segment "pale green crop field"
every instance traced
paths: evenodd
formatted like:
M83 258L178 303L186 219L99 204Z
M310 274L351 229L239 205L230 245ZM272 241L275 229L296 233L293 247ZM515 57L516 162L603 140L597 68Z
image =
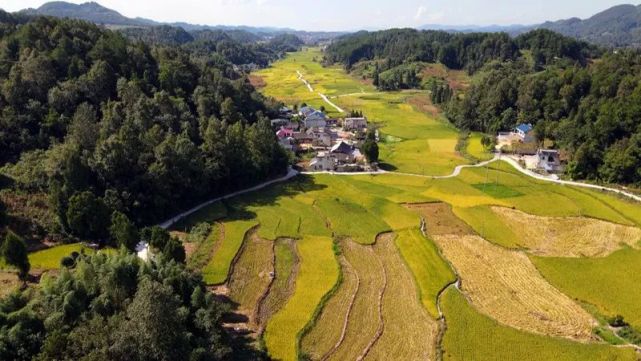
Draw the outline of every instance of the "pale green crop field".
M438 175L445 175L451 173L455 166L468 163L465 159L455 151L458 135L457 129L447 122L421 111L411 104L410 100L425 94L415 91L389 92L378 92L374 87L347 74L338 66L324 67L319 63L323 55L318 49L306 49L300 52L290 54L270 67L254 74L263 78L266 86L260 90L266 95L271 96L289 105L305 103L318 107L324 106L331 116L338 116L335 110L321 99L317 92L325 94L336 104L346 111L353 110L363 111L364 115L379 127L384 141L380 145L381 162L388 164L388 168L404 172ZM314 92L310 92L306 85L298 79L297 71L300 71L314 88Z
M599 313L610 318L620 314L637 329L641 329L641 315L639 311L641 303L641 274L638 270L641 263L641 251L629 248L625 248L604 258L553 258L531 257L536 267L549 282L572 297L595 306Z
M306 237L298 242L298 249L301 265L296 280L296 288L293 295L287 302L284 307L271 318L268 324L264 335L264 339L268 352L272 358L281 360L292 361L297 360L297 345L299 334L307 324L311 321L317 307L323 296L331 290L338 280L339 274L339 268L332 249L332 239L325 237Z
M479 313L469 305L461 293L453 289L449 289L443 296L443 309L448 327L443 342L444 352L443 359L460 361L475 360L520 361L557 360L561 361L602 360L637 360L635 353L631 348L617 348L603 344L585 344L563 339L554 338L537 335L521 331L501 325L495 321Z

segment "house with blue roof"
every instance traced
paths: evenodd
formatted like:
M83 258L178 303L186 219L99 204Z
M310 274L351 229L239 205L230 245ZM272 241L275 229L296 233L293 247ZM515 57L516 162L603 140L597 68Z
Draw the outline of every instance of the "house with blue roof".
M513 131L513 132L522 142L527 143L534 142L535 140L533 128L534 127L530 124L519 124Z

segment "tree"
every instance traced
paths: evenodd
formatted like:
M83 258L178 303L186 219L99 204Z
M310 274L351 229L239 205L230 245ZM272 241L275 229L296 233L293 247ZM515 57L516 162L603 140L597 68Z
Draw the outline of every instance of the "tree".
M30 267L26 245L22 239L13 232L9 231L6 236L2 246L2 255L6 262L8 264L17 268L19 272L18 275L21 280L26 281Z
M134 251L139 241L139 235L136 227L124 213L116 211L112 213L111 220L111 225L109 229L112 238L118 246L126 249L130 251Z
M155 361L188 360L188 337L185 327L185 311L180 309L180 304L171 287L157 282L148 278L143 278L133 299L126 311L127 319L115 330L114 341L112 348L116 358L137 361L149 360Z
M85 191L74 194L69 200L69 204L66 214L67 221L72 232L77 236L93 240L102 240L107 236L110 219L108 209L101 198L97 198L91 191Z
M379 158L379 148L377 143L373 140L368 138L364 142L362 147L363 153L369 162L372 163L378 162Z
M169 242L171 238L169 232L162 228L158 226L151 227L147 227L142 229L141 234L141 240L157 250L162 251Z
M166 244L162 250L162 254L167 260L171 260L175 261L179 263L185 263L186 257L185 249L180 241L176 238L172 237Z

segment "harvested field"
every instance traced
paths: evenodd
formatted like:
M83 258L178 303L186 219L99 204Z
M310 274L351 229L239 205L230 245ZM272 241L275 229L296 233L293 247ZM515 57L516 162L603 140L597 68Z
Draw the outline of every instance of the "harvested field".
M353 267L347 260L344 255L341 255L338 260L342 270L342 283L335 293L325 304L313 328L303 337L301 345L303 353L310 357L313 360L322 360L336 349L342 342L346 333L348 322L348 316L354 303L360 284L360 279Z
M531 215L520 211L502 207L492 207L492 210L500 216L504 222L518 237L520 244L534 254L542 256L563 257L604 257L619 249L624 245L638 247L641 240L641 229L634 227L626 226L595 219L579 217L546 217Z
M331 354L328 360L353 360L359 357L377 335L381 326L380 303L386 282L385 269L371 246L361 245L351 241L344 241L343 246L343 254L353 267L360 279L359 288L350 313L344 339L340 346ZM343 327L339 322L335 327Z
M447 322L447 328L442 346L444 350L443 360L450 361L467 361L472 360L495 361L539 361L543 360L566 361L628 361L639 360L632 348L619 348L604 344L574 342L570 340L539 335L526 332L502 325L490 318L481 314L467 303L465 298L456 289L452 288L446 291L442 299L442 306Z
M258 321L258 311L259 303L266 293L271 282L274 270L273 247L273 242L262 239L258 237L257 230L254 229L249 232L238 261L234 266L228 285L230 298L239 305L237 312L248 317L247 325L249 329L258 330L259 326Z
M591 340L592 329L597 322L584 310L569 298L547 283L524 253L505 249L494 245L478 236L439 235L434 238L447 259L451 261L462 281L462 289L472 304L481 312L495 319L500 323L519 329L541 334L585 341Z
M296 242L292 239L279 239L275 241L274 248L275 263L274 270L274 279L269 288L267 296L259 306L258 319L258 323L263 325L277 312L282 308L294 291L296 278L299 267L299 260L296 248Z
M375 252L381 260L386 271L388 281L383 300L383 308L384 330L381 336L369 352L365 360L382 360L389 359L390 355L399 360L435 360L435 343L438 330L437 321L431 318L427 311L422 305L418 297L418 291L412 275L399 253L394 242L394 234L388 233L379 237L374 247Z
M418 213L424 220L427 233L431 235L442 235L446 234L463 235L473 234L473 230L453 213L451 206L445 203L426 203L424 204L408 204L406 207Z

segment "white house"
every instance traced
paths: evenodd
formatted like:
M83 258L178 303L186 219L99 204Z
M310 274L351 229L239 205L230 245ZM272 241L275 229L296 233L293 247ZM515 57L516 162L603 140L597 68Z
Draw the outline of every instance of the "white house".
M347 131L361 131L367 128L367 118L365 117L359 117L355 118L345 118L344 122L343 123L343 129Z
M326 128L309 128L306 133L312 138L312 145L320 147L328 147L332 146L333 141L333 137L331 132Z
M319 152L316 157L312 159L309 166L310 170L315 171L334 171L338 163L336 158L333 154L324 152Z
M340 163L349 163L354 161L356 156L356 151L358 151L354 146L347 143L343 141L340 141L331 148L330 153L335 156ZM360 152L357 153L360 154Z
M539 149L537 152L537 157L538 161L537 168L545 171L549 173L558 173L563 171L563 167L560 160L560 155L558 150L544 149Z

